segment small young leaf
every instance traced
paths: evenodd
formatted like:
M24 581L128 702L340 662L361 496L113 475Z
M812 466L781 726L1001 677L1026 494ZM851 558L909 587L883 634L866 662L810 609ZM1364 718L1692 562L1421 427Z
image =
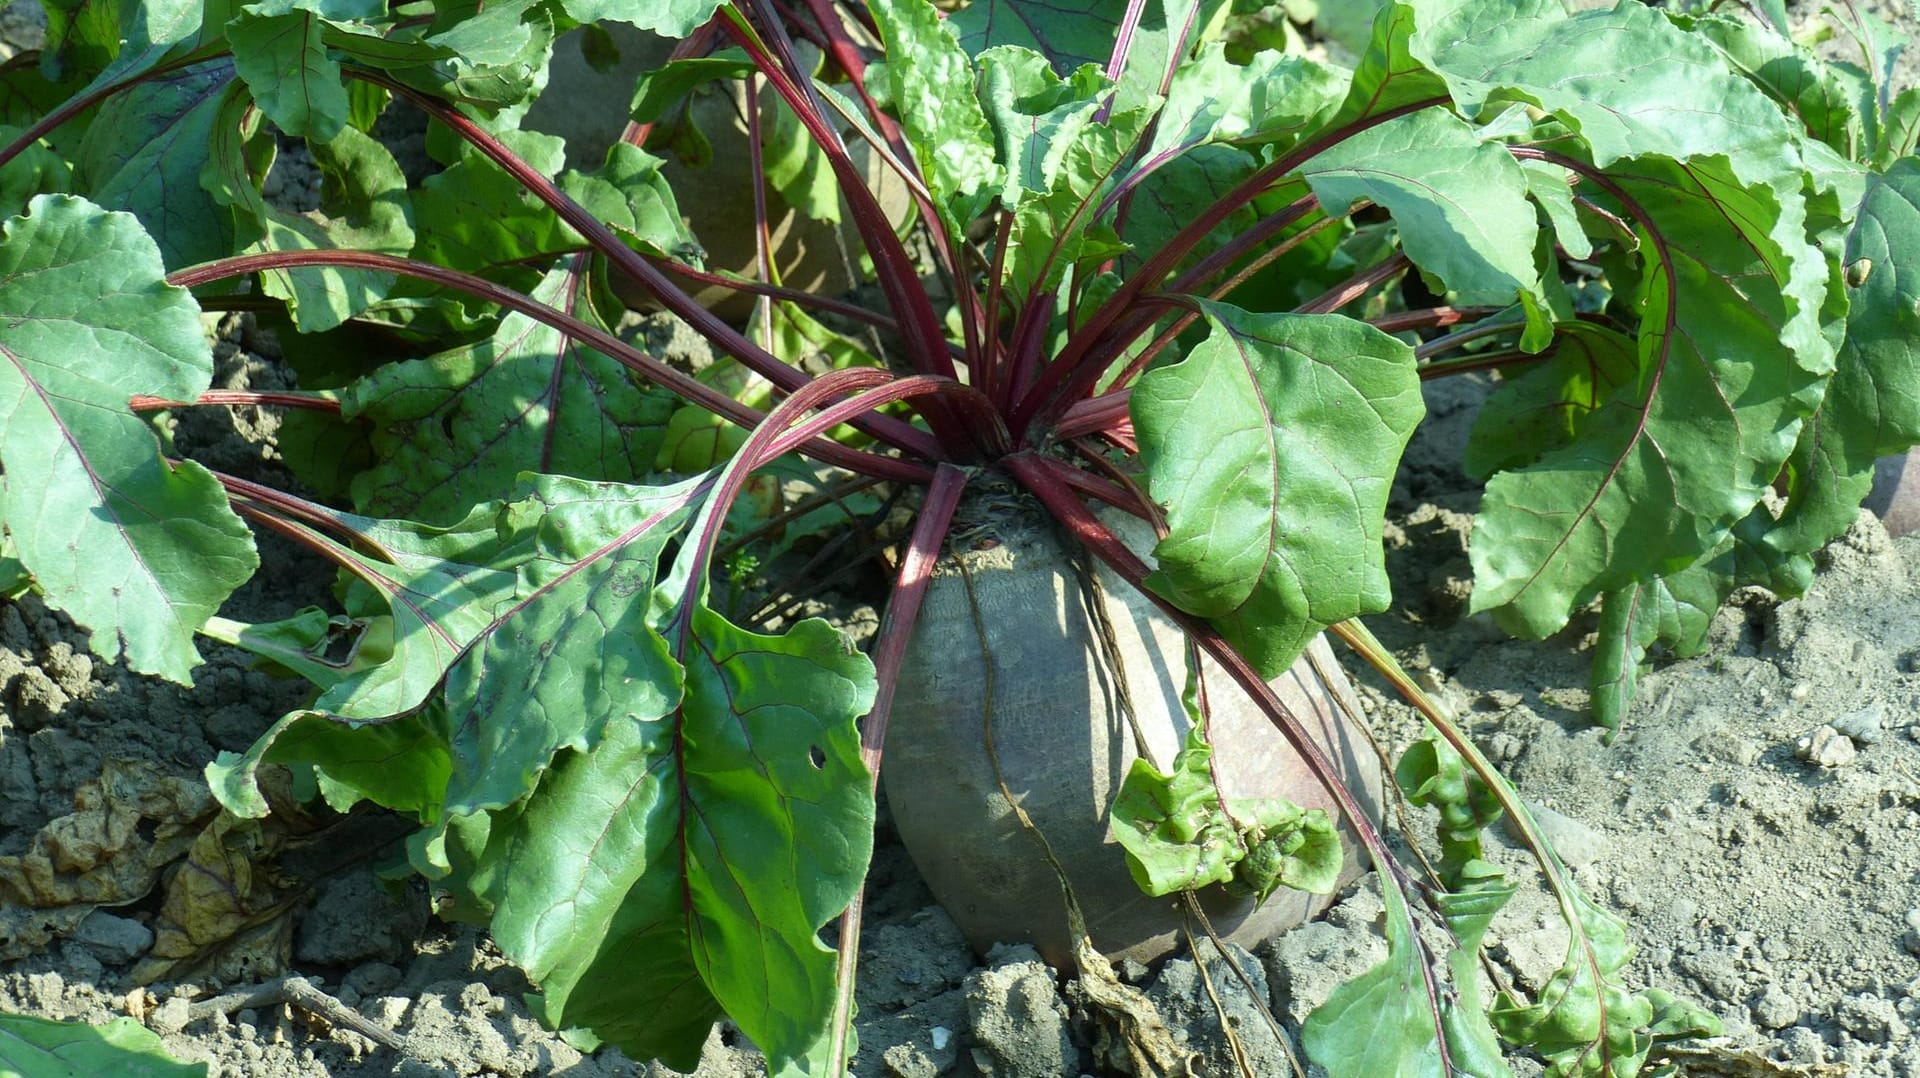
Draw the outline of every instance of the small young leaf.
M164 461L148 425L127 406L133 394L153 394L191 401L211 384L212 358L196 304L186 291L166 285L159 252L134 219L68 196L39 196L24 215L0 225L0 429L0 515L19 559L53 605L90 630L91 650L111 662L124 654L131 668L191 685L191 670L201 661L192 634L257 567L253 541L215 479L197 463Z
M1308 811L1280 799L1223 803L1209 763L1212 751L1198 724L1191 727L1169 773L1161 772L1143 758L1135 758L1110 809L1110 835L1124 848L1135 882L1149 895L1160 896L1233 882L1262 901L1280 885L1325 894L1336 885L1342 862L1340 842L1324 810Z
M1406 441L1424 412L1411 347L1362 323L1332 315L1258 315L1219 303L1202 302L1210 333L1183 361L1147 372L1135 386L1130 408L1153 498L1168 509L1169 533L1154 550L1160 568L1148 583L1185 609L1210 618L1269 677L1290 665L1314 633L1336 621L1383 608L1389 598L1381 541L1387 484Z
M207 1063L179 1063L166 1054L160 1038L133 1019L121 1016L96 1027L78 1022L60 1022L32 1016L0 1013L0 1074L22 1078L90 1078L97 1075L111 1075L115 1078L207 1078Z

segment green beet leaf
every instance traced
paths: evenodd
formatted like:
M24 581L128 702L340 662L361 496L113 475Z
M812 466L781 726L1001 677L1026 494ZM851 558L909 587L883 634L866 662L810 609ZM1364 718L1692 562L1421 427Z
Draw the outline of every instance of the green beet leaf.
M1594 163L1605 168L1624 158L1658 154L1680 161L1710 155L1724 156L1742 182L1776 181L1798 190L1800 132L1762 91L1730 68L1712 44L1673 25L1663 13L1635 3L1568 16L1559 0L1516 0L1512 3L1450 2L1394 6L1396 20L1420 11L1418 30L1406 44L1408 55L1444 79L1447 90L1468 115L1477 114L1490 98L1520 97L1562 118L1589 149ZM1711 110L1697 107L1702 100L1715 103Z
M991 129L997 155L1004 168L1004 186L1000 196L1005 205L1016 206L1023 192L1046 193L1059 175L1067 149L1073 145L1096 112L1112 85L1092 65L1078 69L1070 80L1062 80L1039 52L1013 46L997 46L976 57L983 114Z
M1595 323L1576 322L1557 326L1553 353L1499 384L1476 417L1463 459L1465 473L1480 480L1500 471L1528 466L1546 453L1572 443L1595 411L1633 385L1640 371L1634 339Z
M324 800L336 811L344 812L363 799L429 821L437 818L452 765L441 722L427 712L370 724L345 723L328 714L302 709L282 717L243 754L223 751L203 769L210 791L232 814L249 818L264 818L271 809L258 785L258 769L265 764L303 765L313 768Z
M1577 421L1573 442L1489 481L1470 547L1476 580L1473 609L1503 608L1513 628L1542 636L1564 625L1572 610L1600 593L1701 557L1753 508L1787 459L1804 416L1818 400L1828 366L1817 320L1826 291L1825 260L1805 241L1805 205L1795 196L1737 180L1726 160L1701 159L1685 166L1647 155L1609 173L1625 194L1647 207L1654 231L1640 237L1648 271L1640 283L1637 375Z
M562 0L561 6L572 19L584 23L606 20L625 22L667 38L684 38L707 22L721 5L721 0Z
M1712 552L1687 567L1604 593L1591 674L1592 710L1595 720L1611 731L1618 729L1632 705L1648 649L1657 642L1665 645L1672 656L1683 659L1704 652L1713 615L1736 589L1750 584L1765 587L1784 597L1801 595L1811 582L1812 562L1807 552L1781 551L1776 544L1780 533L1772 510L1764 503L1755 507ZM1857 505L1849 508L1849 522L1857 515Z
M605 355L523 314L507 314L490 338L421 360L388 365L342 391L343 414L375 423L376 465L355 480L356 502L367 513L431 522L457 520L476 504L504 499L522 471L619 481L637 480L652 469L675 400ZM595 323L600 321L587 297L591 282L584 270L585 256L569 256L554 267L531 293L535 300Z
M461 142L459 158L411 191L416 241L412 257L491 278L532 292L545 268L563 253L584 248L584 241L544 203L526 196L524 188L491 160ZM564 141L558 137L529 131L507 131L499 136L509 149L545 177L553 179L564 166ZM476 302L448 296L445 302L480 305ZM404 281L399 287L410 294L420 287ZM474 315L477 321L490 317L484 308Z
M1871 487L1874 463L1879 457L1903 452L1920 440L1920 275L1920 162L1910 158L1896 162L1885 174L1870 176L1842 257L1851 301L1835 374L1818 411L1810 418L1788 464L1788 503L1767 545L1786 554L1811 553L1842 532L1854 521L1860 502Z
M992 133L975 94L973 63L928 0L878 0L870 6L888 49L884 76L907 138L952 235L964 234L964 225L984 209L1001 184L1003 172L995 157Z
M111 1075L115 1078L206 1078L207 1063L179 1063L167 1055L159 1037L131 1018L121 1017L97 1026L76 1022L61 1022L25 1015L0 1013L0 1076L7 1078L93 1078L98 1075Z
M543 988L552 1022L587 1026L636 1057L657 1056L678 1070L695 1067L709 1028L724 1010L777 1066L807 1053L823 1032L833 996L833 958L816 933L857 891L869 858L873 810L853 719L871 705L872 666L823 621L805 621L782 636L759 636L732 626L702 605L691 610L674 649L687 660L684 700L664 716L616 716L592 752L564 752L525 802L493 815L471 878L476 897L491 907L493 937Z
M1224 304L1201 302L1210 335L1181 362L1148 372L1133 389L1131 411L1154 500L1167 508L1169 533L1154 550L1159 567L1148 583L1182 608L1209 618L1270 678L1287 668L1321 627L1384 607L1390 598L1381 543L1387 485L1411 431L1424 413L1411 347L1364 324L1338 316L1257 315Z
M963 48L976 55L994 46L1014 45L1044 55L1062 76L1090 63L1104 69L1112 51L1124 8L1101 0L1068 0L1064 3L1035 0L978 0L950 17Z
M1862 157L1878 127L1871 80L1852 64L1825 62L1809 47L1796 44L1782 33L1730 16L1701 17L1690 29L1715 45L1731 64L1798 119L1808 134L1850 158Z
M248 251L259 252L340 248L406 255L415 243L405 177L385 147L353 127L343 127L331 142L306 144L323 176L321 217L291 213L267 204L255 182L272 165L273 137L262 129L245 95L229 88L213 126L210 159L201 181L217 201L229 207ZM261 280L266 293L286 301L296 325L304 333L332 329L381 300L393 283L392 275L353 268L309 267L262 271Z
M1431 976L1404 897L1392 887L1385 889L1387 960L1336 989L1306 1020L1300 1033L1307 1058L1325 1069L1330 1078L1464 1078L1504 1078L1511 1073L1497 1053L1463 1054L1461 1047L1486 1045L1485 1036L1465 1039L1463 1025L1480 1021L1478 1014L1465 1014L1444 983Z
M207 165L209 144L235 73L231 61L215 60L175 70L138 84L104 101L73 153L74 191L109 209L125 210L135 215L158 246L167 265L176 269L233 253L234 229L228 213L201 184L201 174Z
M1404 251L1415 264L1441 278L1465 305L1507 304L1523 293L1541 308L1546 302L1534 256L1537 228L1525 174L1506 147L1482 141L1470 125L1443 109L1426 109L1369 128L1315 157L1301 171L1329 213L1343 213L1354 201L1364 199L1385 208L1394 219Z
M226 30L234 55L235 71L248 85L258 106L286 134L329 143L346 123L350 104L339 65L328 53L324 35L325 21L310 0L266 0L246 6Z
M498 532L512 537L519 582L514 599L499 610L483 635L449 673L445 690L454 769L445 796L447 812L463 815L504 807L524 797L557 752L591 750L608 724L627 719L659 720L682 698L682 671L648 621L646 597L652 593L661 552L685 525L689 506L707 490L707 480L695 479L658 489L530 475L499 513Z
M1108 66L1127 5L1106 0L977 0L947 18L963 48L974 56L996 46L1016 46L1042 54L1062 77L1090 64L1103 71ZM1154 0L1145 5L1120 77L1115 111L1127 111L1147 106L1159 92L1167 72L1171 37L1168 27L1205 27L1218 0Z
M0 378L6 405L0 407L0 515L19 559L50 602L89 630L92 651L111 662L124 656L131 668L187 684L200 660L192 635L259 564L250 535L212 475L197 464L163 460L149 427L127 407L131 395L152 394L191 400L209 387L213 362L197 306L186 291L166 285L159 253L134 219L68 196L41 196L0 231Z
M134 79L160 65L212 57L222 46L223 24L228 11L224 4L207 5L203 0L61 0L43 5L48 17L47 39L40 69L51 78L71 78L78 74L93 76L83 92Z
M510 601L516 587L515 557L525 555L495 529L498 505L479 506L459 523L443 527L369 518L309 504L307 511L341 533L360 536L378 552L374 554L317 531L310 537L350 565L353 582L346 595L347 614L363 626L358 646L373 663L354 663L331 678L312 708L351 720L379 720L408 713L424 704L469 645L494 624L494 611Z

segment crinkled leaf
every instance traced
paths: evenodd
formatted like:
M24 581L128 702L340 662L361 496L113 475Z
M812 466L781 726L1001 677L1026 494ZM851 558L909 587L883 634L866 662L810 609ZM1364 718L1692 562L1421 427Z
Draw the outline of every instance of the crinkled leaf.
M1341 214L1355 201L1365 199L1386 209L1395 221L1404 251L1415 264L1439 277L1466 305L1505 304L1524 293L1545 304L1534 254L1537 229L1525 174L1506 147L1482 141L1471 126L1444 109L1425 109L1366 129L1313 158L1301 171L1328 212Z
M948 18L966 52L977 55L994 46L1018 46L1044 55L1059 75L1066 76L1089 64L1104 70L1110 60L1127 5L1106 0L975 0ZM1168 26L1205 28L1221 5L1217 0L1148 0L1135 30L1115 101L1116 112L1146 107L1160 91L1167 69L1172 36Z
M245 81L262 111L286 134L322 142L331 141L346 123L349 104L339 65L328 53L323 36L325 24L319 13L282 0L250 5L226 28L238 76Z
M973 64L929 0L876 0L870 7L888 50L884 76L904 132L929 187L946 216L949 230L957 234L986 206L1001 182L1002 171L995 157L992 133L975 93Z
M1882 143L1872 162L1875 168L1885 169L1900 158L1913 154L1920 139L1920 86L1902 90L1891 102L1882 125Z
M1518 629L1541 636L1564 625L1572 609L1609 590L1705 555L1756 504L1782 466L1829 370L1817 324L1827 285L1825 261L1805 240L1804 203L1775 189L1738 182L1725 159L1700 159L1686 166L1648 155L1612 169L1615 184L1647 207L1658 233L1641 236L1648 269L1639 285L1640 334L1637 376L1577 421L1575 440L1525 467L1490 480L1470 547L1475 570L1474 610L1504 607Z
M1787 506L1766 544L1786 553L1811 553L1847 529L1872 484L1874 463L1879 457L1903 452L1920 440L1920 162L1910 158L1895 163L1885 174L1870 176L1842 257L1851 302L1836 370L1818 411L1808 419L1788 465Z
M1336 885L1341 866L1340 842L1323 810L1308 811L1279 799L1223 801L1213 778L1210 760L1213 751L1198 724L1191 727L1169 773L1160 771L1144 758L1135 758L1110 808L1109 832L1125 851L1133 878L1146 894L1160 896L1234 881L1263 900L1280 885L1326 894Z
M1095 114L1111 86L1096 67L1080 67L1069 80L1062 80L1039 52L1013 46L999 46L982 52L977 59L982 110L990 127L999 161L1004 167L1004 186L1000 196L1005 205L1016 205L1023 191L1045 193L1059 175L1066 153Z
M1570 888L1561 896L1563 908L1570 908L1577 924L1565 963L1539 992L1537 1000L1528 1006L1504 992L1490 1015L1503 1040L1534 1050L1547 1060L1550 1078L1634 1078L1658 1037L1718 1035L1720 1025L1709 1013L1659 992L1634 993L1616 979L1633 955L1624 923Z
M158 246L167 265L177 268L233 254L234 232L229 216L201 183L215 126L234 76L232 61L216 60L175 70L138 84L105 100L74 152L74 191L109 209L125 210L135 215Z
M1222 44L1205 45L1197 58L1180 66L1174 76L1151 138L1142 155L1141 167L1151 169L1199 145L1218 141L1275 144L1283 148L1303 134L1318 129L1338 108L1348 92L1348 74L1300 55L1259 51L1245 65L1229 62Z
M0 1013L0 1074L10 1078L87 1078L108 1073L119 1078L205 1078L209 1071L207 1063L180 1063L167 1056L160 1038L132 1018L119 1017L98 1026L77 1022L61 1022L25 1015Z
M1441 847L1441 858L1437 865L1443 886L1457 890L1466 890L1470 867L1481 862L1484 852L1481 840L1482 830L1499 819L1503 810L1494 792L1472 772L1458 752L1437 735L1410 744L1395 766L1394 779L1411 804L1435 809L1438 815L1436 835Z
M0 229L0 447L0 514L18 557L48 600L90 630L91 650L111 662L124 655L131 668L191 685L191 671L200 661L192 635L259 564L251 537L215 479L198 464L165 462L148 426L127 407L130 396L143 393L192 400L211 382L212 358L195 302L186 291L166 285L159 252L134 219L68 196L42 196Z
M1153 498L1168 509L1169 533L1154 550L1159 567L1149 584L1185 609L1209 618L1269 677L1291 664L1313 634L1330 623L1383 608L1390 598L1380 540L1387 488L1407 439L1424 412L1411 347L1365 324L1334 315L1258 315L1219 303L1201 302L1210 335L1181 362L1149 371L1134 387L1130 408Z
M486 114L512 113L524 106L543 84L555 37L554 19L545 0L494 0L480 5L436 5L440 15L418 48L410 43L388 47L394 59L382 64L403 82L433 94L472 106ZM423 65L420 61L433 53L441 57ZM330 38L337 48L343 43Z
M1605 167L1627 157L1658 155L1678 160L1714 155L1728 157L1733 173L1744 182L1785 181L1799 172L1798 133L1775 104L1753 84L1732 70L1709 42L1674 26L1662 12L1635 3L1568 16L1559 0L1525 0L1510 5L1444 0L1419 17L1419 31L1407 44L1408 55L1444 77L1448 91L1470 116L1491 98L1518 97L1557 115L1584 141L1595 164ZM1417 6L1395 4L1393 19L1412 18Z
M767 1054L774 1069L796 1062L815 1047L830 1017L835 981L833 953L818 940L818 929L856 894L870 857L874 806L855 721L871 707L875 690L874 666L843 635L820 620L804 621L780 636L761 636L733 626L706 605L708 552L728 506L709 497L669 572L653 591L652 616L671 656L684 670L684 693L661 715L611 715L596 748L562 753L528 799L483 818L456 818L449 829L448 862L477 905L491 910L493 937L542 985L547 1016L558 1025L584 1025L634 1055L656 1056L680 1070L695 1066L710 1023L722 1010ZM749 470L760 462L737 457L729 469Z
M1062 155L1049 191L1022 196L1017 206L1006 257L1006 287L1011 294L1024 297L1030 290L1044 296L1058 288L1070 268L1122 255L1127 251L1108 223L1094 220L1096 207L1112 189L1125 160L1151 116L1147 109L1112 114L1106 123L1081 126Z
M377 464L355 481L356 503L367 513L433 522L459 519L475 504L505 498L521 471L631 482L652 470L675 399L600 352L528 316L512 312L488 339L424 359L387 365L341 392L344 415L373 422ZM600 322L586 296L590 281L577 256L561 260L531 293L535 300L594 323Z

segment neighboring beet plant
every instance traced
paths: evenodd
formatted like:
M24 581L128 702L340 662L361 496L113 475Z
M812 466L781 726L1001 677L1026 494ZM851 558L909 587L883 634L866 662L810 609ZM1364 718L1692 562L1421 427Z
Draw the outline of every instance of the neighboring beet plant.
M1736 586L1804 587L1813 551L1850 524L1877 458L1915 440L1920 99L1887 86L1901 41L1850 5L1835 16L1858 60L1826 63L1786 37L1780 0L1727 17L1622 6L1568 17L1557 0L1424 0L1383 4L1351 70L1283 49L1288 5L1196 0L977 0L948 15L922 0L502 0L389 6L384 0L50 0L48 49L0 68L0 456L6 571L85 627L99 656L185 684L200 661L196 633L235 643L316 684L316 698L207 776L231 812L264 816L261 768L280 764L337 810L366 799L420 820L409 854L451 913L479 918L539 987L543 1018L685 1069L722 1015L792 1073L840 1068L889 699L930 573L967 484L995 472L1018 484L1094 557L1149 595L1264 708L1348 811L1356 799L1264 685L1329 628L1427 713L1435 728L1396 767L1406 797L1438 811L1440 852L1415 870L1351 810L1386 897L1388 958L1335 993L1303 1026L1305 1052L1334 1076L1506 1074L1508 1051L1539 1055L1556 1075L1637 1074L1661 1037L1711 1030L1700 1011L1624 984L1626 927L1581 896L1503 780L1352 618L1388 606L1381 542L1386 495L1430 377L1498 370L1464 463L1487 482L1472 536L1473 608L1530 637L1597 622L1595 713L1618 724L1649 646L1699 649L1712 613ZM871 305L708 271L647 146L703 83L747 77L767 182L811 214L850 217L874 282ZM899 538L898 578L869 656L819 619L768 636L723 617L714 593L752 574L752 552L821 518L768 507L768 490L804 473L849 500L882 482L918 514ZM561 31L605 18L685 40L637 90L629 135L592 171L563 170L559 141L517 128ZM1518 885L1481 856L1480 829L1504 814L1536 857L1570 929L1565 964L1534 998L1484 998L1477 952L1491 919ZM281 449L309 498L176 459L157 413L230 404L287 409ZM251 626L215 616L258 565L255 532L287 538L342 569L334 606ZM302 392L212 392L207 312L241 308L275 326ZM726 359L695 376L615 337L612 280L680 317ZM399 97L430 117L427 145L443 170L411 186L372 128ZM1203 789L1188 820L1116 819L1143 872L1222 821ZM323 177L319 213L293 213L261 195L276 149L298 139ZM865 140L911 188L918 220L902 233L867 190L842 138ZM763 301L743 331L688 298L719 282ZM1150 554L1119 543L1092 505L1149 518L1163 536ZM738 212L767 220L765 191L738 191ZM839 959L818 933L840 916Z

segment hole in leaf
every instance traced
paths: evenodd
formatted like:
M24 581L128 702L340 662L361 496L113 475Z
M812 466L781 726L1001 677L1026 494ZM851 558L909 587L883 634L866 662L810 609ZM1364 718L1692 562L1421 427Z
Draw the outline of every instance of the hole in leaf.
M809 761L816 770L824 770L826 761L826 757L822 749L819 746L815 745L809 747Z

